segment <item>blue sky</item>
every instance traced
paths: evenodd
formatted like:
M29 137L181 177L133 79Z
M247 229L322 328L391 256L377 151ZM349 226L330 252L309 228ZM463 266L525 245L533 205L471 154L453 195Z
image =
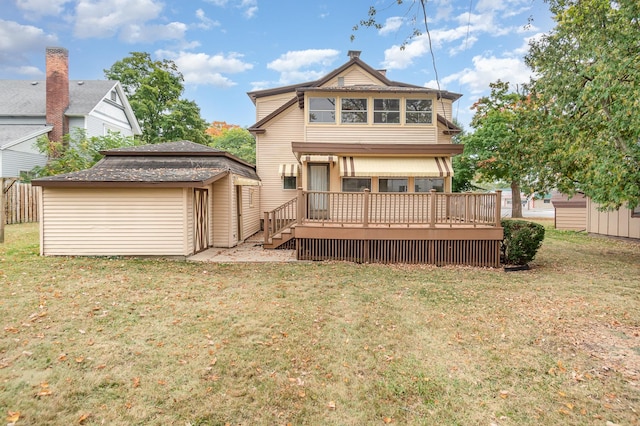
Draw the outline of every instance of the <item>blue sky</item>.
M386 69L391 80L437 88L436 70L441 89L464 94L454 106L454 116L466 127L472 115L470 107L480 96L487 94L489 82L501 79L518 85L529 80L530 74L523 61L529 41L554 28L547 5L541 0L431 0L426 2L429 28L435 61L435 69L426 33L409 41L403 50L400 46L416 25L424 30L424 21L411 22L419 11L419 2L406 0L401 6L390 0L0 0L0 79L44 79L44 54L46 46L59 46L69 49L70 78L78 80L104 79L104 70L133 51L148 52L155 59L173 59L185 77L185 98L196 101L205 120L248 126L255 122L255 109L246 92L315 80L348 61L348 50L361 50L361 60L378 69ZM361 28L354 33L352 29L367 13L372 4L378 9L377 19L383 26L381 30Z

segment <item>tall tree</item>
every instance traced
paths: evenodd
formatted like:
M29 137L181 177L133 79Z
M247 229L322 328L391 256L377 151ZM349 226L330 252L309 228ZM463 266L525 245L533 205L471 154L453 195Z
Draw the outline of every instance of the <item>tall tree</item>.
M210 145L218 149L224 150L252 164L256 164L256 146L255 139L251 133L247 130L236 126L228 128L223 128L218 136L213 136L213 141Z
M84 130L76 128L69 134L64 135L62 142L50 142L46 135L38 139L36 144L40 152L47 155L49 159L45 166L37 166L28 173L27 179L45 176L49 176L82 170L89 168L103 158L101 151L118 148L133 146L137 144L133 137L124 136L117 132L109 132L108 135L88 138Z
M557 23L555 29L532 44L526 61L538 76L531 87L536 99L540 100L546 123L540 130L548 144L554 145L547 152L546 163L550 170L549 176L555 176L557 186L561 191L569 193L581 191L606 208L615 208L626 204L633 208L640 202L640 80L640 44L637 39L640 32L640 3L636 0L547 0Z
M538 183L536 171L538 164L536 157L539 146L539 140L528 124L531 114L530 101L528 97L510 90L509 83L499 81L490 84L491 92L489 96L483 97L474 104L475 113L470 124L474 131L463 136L462 141L465 146L461 161L467 164L476 174L480 182L504 181L509 183L512 193L512 217L518 218L522 216L521 192L523 188L527 193L533 193Z
M207 143L211 141L205 133L208 124L201 117L199 108L195 102L181 99L184 89L183 83L184 79L174 62L169 60L153 61L147 52L132 52L130 56L116 62L109 69L104 70L106 78L120 81L136 116L142 128L143 133L140 138L143 143L154 143L184 139L200 143Z

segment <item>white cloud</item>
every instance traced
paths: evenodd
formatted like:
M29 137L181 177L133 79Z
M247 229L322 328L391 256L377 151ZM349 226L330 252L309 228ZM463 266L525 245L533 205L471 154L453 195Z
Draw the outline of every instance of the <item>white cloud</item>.
M34 72L33 67L23 67L22 65L28 62L27 55L34 52L44 55L45 47L58 43L57 35L47 34L41 29L37 27L29 25L23 25L13 21L8 21L0 19L0 68L7 70L11 68L12 72L17 72L27 75L33 75Z
M333 49L310 49L302 51L290 51L282 55L277 59L267 64L267 68L276 71L280 73L280 84L287 84L317 79L326 74L326 67L330 66L335 60L340 52ZM319 67L319 69L307 69L310 67Z
M123 41L131 44L138 43L149 43L160 40L174 40L183 38L187 29L187 25L180 22L172 22L165 25L137 25L133 24L123 27L120 33L119 38Z
M532 72L525 64L522 59L509 57L499 58L492 56L487 57L478 55L472 58L473 68L467 68L459 72L446 77L441 80L441 88L445 88L456 82L463 86L466 86L471 94L475 95L479 95L488 90L490 83L498 80L507 81L513 85L519 85L529 82ZM435 82L431 81L426 84L432 87Z
M199 28L204 29L208 29L212 27L216 27L221 25L219 21L215 21L207 17L205 13L202 9L197 9L196 12L196 17L200 22L195 25Z
M381 35L386 35L394 32L398 30L403 25L404 21L402 17L391 17L387 18L383 26L378 32Z
M110 37L125 29L131 34L139 33L134 27L144 28L144 23L158 17L163 8L163 4L156 0L79 0L76 9L76 18L75 35L81 38L103 38ZM149 39L149 35L140 38Z
M214 55L210 55L203 53L156 51L157 55L174 61L185 79L185 84L192 84L196 85L200 84L211 85L218 87L230 87L237 84L223 74L237 74L252 69L253 65L242 60L243 55L238 53L233 52L225 54L219 53Z
M242 10L245 17L249 19L254 17L258 11L258 0L205 0L206 2L214 5L220 7L226 7L230 5L234 7Z
M71 2L71 0L16 0L16 6L20 9L31 14L36 16L59 15L63 12L66 4Z

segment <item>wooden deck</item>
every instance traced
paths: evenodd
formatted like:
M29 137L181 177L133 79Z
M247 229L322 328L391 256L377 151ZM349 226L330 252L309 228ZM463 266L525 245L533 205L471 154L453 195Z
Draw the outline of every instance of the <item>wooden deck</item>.
M498 267L500 263L500 247L503 236L503 230L500 225L500 212L499 193L487 194L448 194L444 193L388 194L308 192L299 190L297 197L284 205L281 210L265 213L265 248L295 248L298 260L344 260L358 262L387 263L425 263L441 265L449 264Z

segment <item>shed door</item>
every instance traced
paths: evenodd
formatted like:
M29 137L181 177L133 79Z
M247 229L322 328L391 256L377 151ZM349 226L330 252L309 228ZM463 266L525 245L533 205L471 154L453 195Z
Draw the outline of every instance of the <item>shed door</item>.
M194 193L194 250L195 254L208 248L209 244L208 239L208 189L195 188Z

